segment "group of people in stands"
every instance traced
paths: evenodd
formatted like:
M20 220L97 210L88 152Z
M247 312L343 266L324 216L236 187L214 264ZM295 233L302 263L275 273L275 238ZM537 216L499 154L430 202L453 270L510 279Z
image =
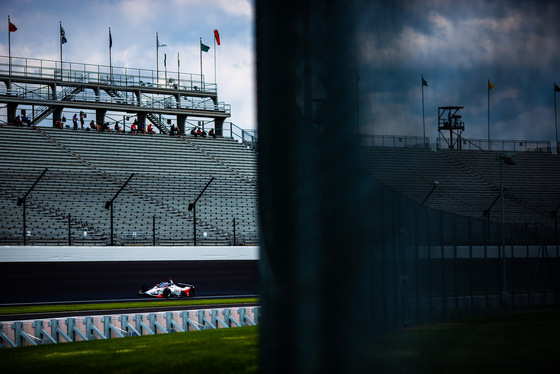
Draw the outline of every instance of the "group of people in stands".
M28 117L27 118L25 114L22 114L20 118L20 115L16 116L16 117L14 120L14 125L19 126L23 126L23 124L27 124L25 125L30 126L31 122Z
M97 123L93 120L90 121L89 128L86 127L86 131L95 130L99 132L103 132L105 131L110 132L114 131L120 133L126 131L120 127L118 121L115 122L113 130L108 122L101 124ZM143 134L147 133L150 134L156 134L150 122L146 128L144 124L135 119L130 128L130 133ZM194 137L200 136L201 137L211 136L216 139L215 130L211 128L207 134L200 126L194 126L190 132ZM80 110L79 117L78 114L74 114L72 119L74 131L78 129L78 120L80 121L81 129L84 129L84 119L86 116L84 112ZM21 126L24 124L30 125L31 121L24 115L22 110L22 116L18 115L14 120L14 125ZM169 135L171 136L180 135L180 131L179 127L172 124ZM53 127L63 129L66 119L64 116L56 122Z
M130 130L130 133L140 133L144 134L147 133L151 134L155 134L155 131L154 131L151 123L149 123L147 129L145 126L143 122L138 122L140 121L136 120L132 123Z
M213 136L211 137L216 138L216 136L214 130L215 129L210 129L208 133L208 134L203 130L202 131L201 127L193 127L190 133L196 137L198 136L205 137L208 135L208 136Z

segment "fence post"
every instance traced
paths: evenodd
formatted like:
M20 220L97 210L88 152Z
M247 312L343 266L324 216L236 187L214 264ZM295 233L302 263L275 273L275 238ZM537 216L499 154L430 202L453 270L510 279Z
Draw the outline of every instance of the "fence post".
M442 309L442 320L447 320L447 303L445 291L446 287L445 286L445 254L444 231L443 227L444 223L443 211L440 211L440 236L441 258L441 287Z
M457 257L458 255L457 248L456 225L456 216L454 213L452 222L453 226L453 235L454 265L454 288L455 310L455 319L459 318L458 317L459 305L458 288L457 290L458 282L457 276L458 270L458 261Z

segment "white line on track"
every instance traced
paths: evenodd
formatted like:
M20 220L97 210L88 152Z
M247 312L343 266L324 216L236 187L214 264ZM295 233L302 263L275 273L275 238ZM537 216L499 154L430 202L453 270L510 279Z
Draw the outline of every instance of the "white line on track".
M169 300L158 298L145 297L141 298L119 299L95 300L64 301L41 302L25 303L8 303L0 304L0 307L17 306L49 305L66 304L78 304L101 303L128 302L163 300ZM212 299L217 299L240 298L247 298L260 297L257 295L223 295L221 296L196 296L192 298L182 298L184 299L174 298L170 300L189 300Z

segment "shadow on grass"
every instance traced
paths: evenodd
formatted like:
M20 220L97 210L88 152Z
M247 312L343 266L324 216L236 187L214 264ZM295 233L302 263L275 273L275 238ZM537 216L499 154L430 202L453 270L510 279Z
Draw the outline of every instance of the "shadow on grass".
M373 341L370 351L371 355L368 359L370 372L389 373L541 373L558 372L558 354L560 330L560 309L548 309L500 314L492 316L407 329L399 332L378 337Z
M365 372L380 373L556 373L558 366L557 354L560 331L560 309L547 309L500 314L492 316L407 329L373 339L366 360L368 366ZM258 373L259 341L258 326L155 335L128 338L16 348L0 349L0 359L3 373L67 372L98 373L102 371L108 373L182 372L201 373Z
M258 327L238 327L227 329L209 330L114 339L3 349L0 350L0 359L3 373L69 373L157 373L161 372L176 373L186 372L191 373L258 373Z

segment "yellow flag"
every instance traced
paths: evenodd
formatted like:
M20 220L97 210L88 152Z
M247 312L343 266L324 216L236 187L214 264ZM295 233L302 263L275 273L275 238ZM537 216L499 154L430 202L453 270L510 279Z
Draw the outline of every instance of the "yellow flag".
M492 90L495 86L496 85L492 84L488 79L488 90Z

